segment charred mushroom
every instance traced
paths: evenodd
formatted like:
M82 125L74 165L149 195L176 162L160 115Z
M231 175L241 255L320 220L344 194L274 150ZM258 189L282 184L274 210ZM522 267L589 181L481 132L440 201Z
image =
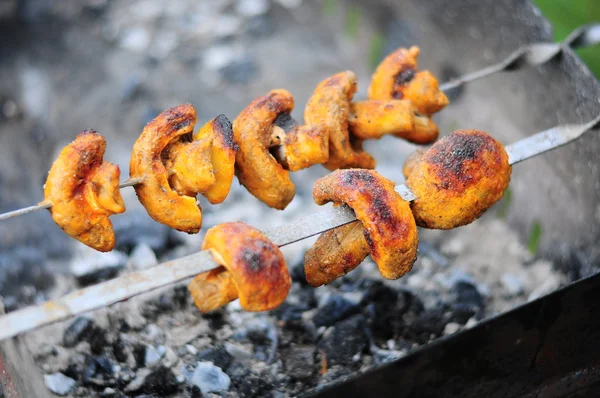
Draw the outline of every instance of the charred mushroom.
M417 59L420 49L414 46L409 49L400 48L389 55L380 63L373 75L368 94L369 99L376 100L382 100L403 99L410 100L415 111L420 114L429 116L443 109L449 102L444 93L440 91L437 79L428 71L417 71Z
M195 277L188 287L199 310L204 313L212 311L223 306L239 297L241 307L248 311L267 311L279 306L285 299L291 286L291 279L282 254L278 247L258 230L240 222L234 222L219 225L208 230L203 243L202 250L210 250L220 267Z
M501 198L510 181L511 167L508 162L508 156L503 146L488 133L477 130L457 130L437 142L421 156L417 155L408 159L411 162L405 165L404 170L408 186L418 198L411 205L417 224L422 227L436 229L450 229L471 223Z
M103 160L106 144L104 137L91 129L78 134L75 140L63 149L51 168L44 189L45 200L41 204L52 204L50 211L54 220L68 235L97 250L104 252L112 250L115 244L115 236L109 216L124 212L125 208L119 189L120 170L118 166Z
M350 224L321 235L316 244L306 253L304 263L307 280L313 287L329 283L355 268L370 253L384 278L397 279L409 271L416 260L418 237L416 225L408 203L395 190L394 183L372 170L356 169L336 171L318 180L315 184L313 195L316 203L322 205L332 201L337 204L345 203L355 211L357 218L362 224L360 229Z
M241 184L245 186L250 193L269 206L278 209L284 209L291 201L295 194L295 188L289 176L289 170L297 170L327 161L328 155L328 147L327 130L318 123L313 123L309 126L298 126L289 116L294 106L294 99L287 90L273 90L266 95L256 99L240 113L233 123L234 137L240 148L236 158L236 174Z
M143 180L135 188L138 198L153 219L178 230L190 233L198 232L202 223L202 213L196 199L198 193L205 194L212 203L218 203L225 198L229 190L233 176L232 172L236 147L231 137L230 125L223 115L219 116L206 124L196 135L191 136L196 120L196 111L192 105L187 104L171 108L163 112L147 125L133 147L130 165L130 178Z
M372 77L368 93L369 99L382 101L401 100L410 100L411 110L413 114L414 130L394 135L418 144L426 144L434 142L438 137L439 131L437 125L431 120L430 116L444 108L449 102L444 93L440 91L438 83L434 76L428 71L417 71L417 58L419 54L419 48L414 46L409 49L400 48L389 55L380 63Z
M324 166L331 170L343 168L364 168L371 169L375 167L375 161L372 156L362 150L362 140L349 134L350 103L357 89L357 77L352 71L345 71L337 74L326 79L319 84L310 98L305 109L304 117L307 124L312 125L324 125L328 131L329 141L329 157Z

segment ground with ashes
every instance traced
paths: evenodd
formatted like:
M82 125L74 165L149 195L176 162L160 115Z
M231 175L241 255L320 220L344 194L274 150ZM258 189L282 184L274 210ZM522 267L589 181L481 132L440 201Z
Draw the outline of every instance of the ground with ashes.
M507 200L472 225L452 231L422 231L419 258L411 274L397 281L383 281L369 259L347 276L326 287L314 289L304 283L301 258L314 239L284 248L294 281L289 297L279 309L263 314L245 313L234 303L213 314L202 316L194 307L184 285L166 289L30 334L27 339L49 389L65 396L194 396L214 394L236 396L292 396L328 385L400 357L431 340L454 333L551 290L580 275L556 270L551 264L534 256L498 216L511 208ZM362 40L378 23L374 16L362 14L358 37L353 31L358 28L324 10L295 1L183 1L167 8L159 1L25 2L25 23L11 21L11 27L20 33L11 44L3 42L0 66L1 109L0 124L0 203L4 209L41 200L41 182L56 152L79 131L92 126L108 137L107 158L120 164L126 176L129 149L144 124L161 109L188 101L196 105L201 123L224 111L233 118L251 99L275 87L286 87L296 96L298 107L294 115L300 119L302 105L320 79L351 66L361 81L358 96L364 97L370 70L370 45ZM129 212L113 217L119 245L115 251L101 256L65 237L46 212L17 219L0 226L0 291L8 310L61 295L73 289L157 264L198 250L203 237L176 233L149 220L130 189L123 191ZM317 167L293 175L299 194L283 213L265 207L235 182L230 197L220 206L203 205L205 213L204 229L222 222L239 220L266 229L319 210L311 198L311 184L327 171ZM401 182L399 162L415 147L388 138L367 145L378 159L380 172ZM386 25L384 49L403 45L402 27ZM450 107L439 122L448 129L453 122ZM35 23L48 28L42 36Z

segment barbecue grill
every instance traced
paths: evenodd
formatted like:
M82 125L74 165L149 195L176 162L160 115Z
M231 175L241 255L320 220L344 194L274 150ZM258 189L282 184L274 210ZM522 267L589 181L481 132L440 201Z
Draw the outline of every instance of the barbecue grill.
M510 143L555 125L585 123L600 115L598 96L600 85L568 46L549 52L539 49L549 60L536 67L527 67L536 60L524 52L511 57L515 50L531 44L551 42L551 27L530 4L524 1L470 2L415 1L402 4L383 0L377 6L366 9L386 26L410 26L410 31L395 46L413 44L437 50L424 52L421 61L437 76L458 77L494 64L505 70L451 90L452 104L445 112L466 126L474 126L492 132L501 142ZM408 396L478 395L511 396L543 392L556 395L574 394L597 383L596 359L583 353L593 353L600 326L594 319L597 309L594 288L599 282L597 277L590 277L553 294L486 322L468 331L430 345L393 364L321 393L326 396L343 393L349 395L400 395L399 391ZM572 265L574 260L593 265L600 261L600 252L596 244L600 235L600 177L596 158L600 145L597 134L592 133L549 155L538 157L515 169L512 177L513 205L508 220L525 238L534 222L540 222L545 234L539 253L560 263ZM593 27L579 32L569 44L580 45L600 35ZM485 359L481 352L485 352L488 366L475 375L468 367ZM551 365L545 359L547 347L554 347L556 356ZM569 332L569 341L553 337ZM465 345L470 345L471 355L465 355ZM464 367L455 366L458 355ZM564 361L568 352L579 352ZM422 376L399 378L397 374ZM579 302L591 303L580 309ZM514 348L507 353L504 348L509 346Z

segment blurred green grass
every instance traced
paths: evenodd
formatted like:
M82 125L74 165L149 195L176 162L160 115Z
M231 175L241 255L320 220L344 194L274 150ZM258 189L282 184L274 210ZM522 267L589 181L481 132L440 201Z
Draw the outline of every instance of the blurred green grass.
M546 18L553 24L554 30L554 38L557 42L563 39L576 28L581 25L600 21L600 0L532 0L540 9ZM577 50L578 55L584 60L592 72L598 77L600 77L600 46L596 46L585 49Z

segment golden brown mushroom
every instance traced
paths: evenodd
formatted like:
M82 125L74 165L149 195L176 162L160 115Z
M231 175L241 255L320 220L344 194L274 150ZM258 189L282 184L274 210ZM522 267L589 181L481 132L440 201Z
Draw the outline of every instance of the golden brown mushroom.
M415 114L411 100L366 100L368 101L351 102L348 122L351 135L361 140L370 139L379 139L385 135L390 134L417 144L427 144L436 140L439 133L438 127L430 118Z
M331 170L354 167L371 169L375 167L375 159L362 150L362 140L349 134L350 103L357 89L357 77L352 71L345 71L332 76L319 83L306 106L304 116L306 123L310 125L324 125L328 131L329 143L329 157L324 166Z
M291 279L282 254L278 247L258 230L240 222L233 222L219 225L208 230L203 243L202 250L210 250L220 267L196 276L188 287L199 310L204 313L212 311L223 306L239 297L241 307L248 311L267 311L279 306L285 299L291 286Z
M418 236L415 221L408 203L395 191L393 182L383 177L373 170L354 169L336 171L318 180L315 184L313 195L316 203L320 205L333 201L338 204L345 203L355 211L357 219L363 224L351 224L333 230L321 235L314 246L306 253L304 265L307 280L313 287L329 283L355 268L370 253L384 278L396 279L409 272L416 259Z
M373 75L368 94L370 100L382 100L403 99L410 100L415 111L420 114L429 116L443 109L449 102L444 93L439 90L438 82L429 71L417 71L417 58L419 54L419 48L414 46L409 49L400 48L389 55L380 63Z
M194 141L200 141L208 139L212 141L212 149L210 155L214 178L215 182L213 186L201 192L211 204L223 203L229 193L235 172L235 160L236 154L239 149L238 145L234 141L232 126L231 122L223 115L220 115L215 118L203 126L194 136Z
M421 156L409 158L411 164L405 166L404 170L407 180L406 184L418 198L411 205L417 224L422 227L436 229L450 229L468 224L476 219L501 198L510 181L511 167L508 162L508 156L503 146L486 132L475 130L457 130L440 140Z
M202 223L202 213L196 198L197 193L205 194L212 203L218 203L226 197L232 181L234 157L237 149L232 139L231 126L222 114L202 127L195 137L191 135L196 121L196 111L192 105L186 104L165 110L147 125L133 147L130 165L130 178L143 180L135 188L138 198L153 219L178 230L190 233L198 232Z
M296 126L289 117L294 105L294 99L287 90L272 90L266 95L256 99L240 113L233 123L234 137L240 148L236 158L236 174L241 184L245 186L249 192L269 206L278 209L284 209L295 196L295 188L289 176L289 170L296 170L326 161L328 156L327 130L318 123L312 123L312 126Z
M434 142L438 137L439 131L437 125L432 121L430 116L444 108L448 103L448 98L439 89L438 83L434 76L428 71L417 71L417 59L419 52L419 48L414 46L409 49L400 48L389 55L380 63L373 75L369 89L368 96L370 100L388 101L397 100L405 100L410 102L410 107L413 114L414 129L393 134L417 144L426 144Z
M54 220L68 235L97 250L104 252L112 250L115 244L115 237L109 217L113 214L125 212L125 207L119 189L119 182L120 172L119 167L111 163L102 161L106 146L105 138L91 129L78 134L75 140L63 149L51 168L44 189L45 200L41 204L52 204L50 211Z

